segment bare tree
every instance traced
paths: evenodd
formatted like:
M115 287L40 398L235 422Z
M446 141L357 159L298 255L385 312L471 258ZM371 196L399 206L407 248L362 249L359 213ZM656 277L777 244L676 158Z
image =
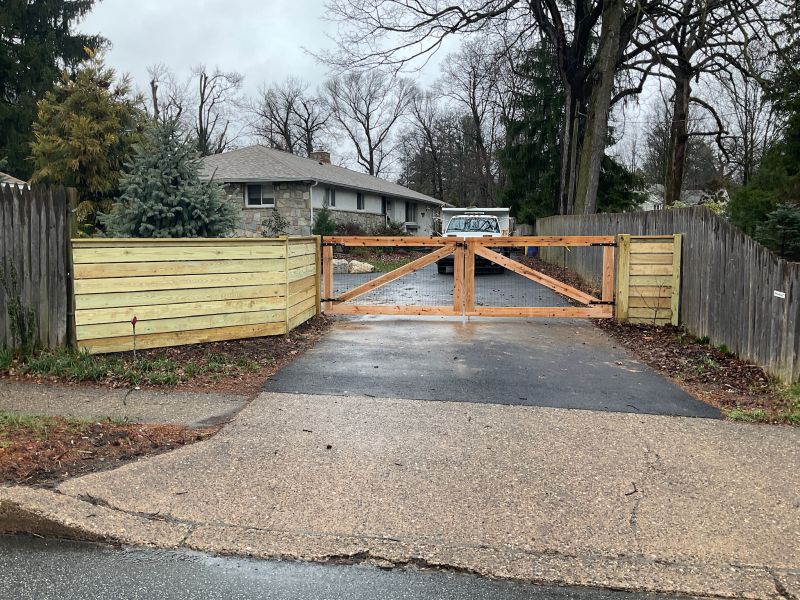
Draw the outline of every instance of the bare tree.
M387 169L389 160L393 150L391 135L399 119L407 112L413 96L413 86L408 80L387 75L377 70L365 72L354 71L327 81L325 85L326 98L332 119L353 145L358 163L370 175L380 175Z
M608 137L607 122L614 95L615 76L624 58L631 60L646 49L647 43L626 55L626 50L644 15L659 11L664 0L647 0L636 2L621 0L581 0L565 3L548 0L468 0L455 4L434 0L401 1L397 0L328 0L329 15L341 25L338 37L339 54L329 61L339 67L368 68L377 65L401 66L440 47L444 38L452 34L482 32L498 22L510 23L521 40L538 33L548 38L554 50L564 92L565 119L563 124L561 157L560 212L594 212L601 165ZM636 93L638 86L626 93ZM648 43L655 44L660 40L654 39Z
M164 121L178 121L182 120L190 104L188 88L189 82L180 82L172 71L165 64L157 64L146 68L150 79L150 110L155 120Z
M442 79L439 83L440 93L453 99L468 113L473 123L472 131L475 137L475 145L480 163L480 192L487 206L494 206L496 199L496 162L494 158L498 143L500 115L496 110L500 107L498 86L501 79L500 60L502 55L493 48L483 36L465 42L460 51L450 56L444 63Z
M198 151L204 156L220 153L228 149L239 133L231 134L230 129L233 120L230 110L239 104L238 94L243 82L243 76L235 72L224 72L217 68L210 72L205 66L201 65L191 70L196 88L195 104L196 112L193 128L197 143Z
M253 126L256 134L272 147L296 154L304 153L306 157L316 149L328 123L329 114L322 100L317 96L309 94L307 84L298 79L290 77L280 84L275 84L262 88L259 101L250 108L256 117Z
M410 147L419 155L426 153L430 156L431 164L430 175L434 198L443 199L444 195L444 189L440 143L437 132L442 115L438 97L434 92L416 90L411 103L411 130L404 137L404 147Z
M760 82L738 70L729 70L718 73L718 97L722 102L725 112L722 118L729 133L723 141L735 176L742 185L747 185L758 168L764 153L778 138L783 121L776 112L772 102ZM748 50L751 57L748 63L760 73L771 71L770 58L763 47L759 50L751 46Z

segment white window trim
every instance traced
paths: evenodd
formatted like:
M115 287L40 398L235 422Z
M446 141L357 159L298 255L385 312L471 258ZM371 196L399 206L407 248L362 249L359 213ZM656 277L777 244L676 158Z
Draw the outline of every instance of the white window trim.
M275 201L274 190L271 183L246 183L244 189L244 206L248 209L254 209L275 208L276 204ZM249 203L249 186L256 185L261 186L261 197L260 199L262 203L255 205ZM271 199L271 203L264 203L265 196L264 195L264 187L272 188L272 196L266 196L266 198Z

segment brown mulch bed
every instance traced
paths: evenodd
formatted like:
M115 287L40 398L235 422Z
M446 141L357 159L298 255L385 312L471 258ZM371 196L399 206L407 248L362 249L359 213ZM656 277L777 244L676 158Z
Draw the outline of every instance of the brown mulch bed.
M35 417L37 426L8 424L0 425L0 484L16 484L46 486L54 486L68 478L117 467L140 457L156 455L209 437L218 431L219 427L194 429L173 425L151 424L117 424L110 422L87 423L66 420L60 417Z
M721 409L728 417L739 420L750 420L768 422L785 422L799 426L797 400L792 397L765 373L760 367L737 358L724 350L688 334L681 327L646 325L623 323L610 319L597 319L594 323L653 369L667 376L693 396Z

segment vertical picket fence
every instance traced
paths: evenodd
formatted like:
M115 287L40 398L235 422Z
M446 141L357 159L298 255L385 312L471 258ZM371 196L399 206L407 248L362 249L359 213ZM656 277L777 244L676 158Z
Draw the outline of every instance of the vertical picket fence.
M71 299L69 287L69 221L68 192L63 188L21 188L14 185L0 184L0 270L5 271L5 279L14 288L7 291L0 284L0 348L12 346L20 342L14 340L8 311L9 303L19 299L24 310L33 311L35 327L34 336L41 348L53 348L69 344L68 327Z

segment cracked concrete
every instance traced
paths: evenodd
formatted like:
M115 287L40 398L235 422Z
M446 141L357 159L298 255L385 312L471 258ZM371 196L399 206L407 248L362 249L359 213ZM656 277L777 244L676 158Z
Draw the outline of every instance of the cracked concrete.
M214 438L176 451L63 483L56 492L0 489L0 530L25 530L25 519L50 520L103 539L220 553L322 561L371 561L388 565L415 563L474 571L483 575L530 581L742 598L792 598L800 560L800 430L736 424L716 420L480 404L267 393L258 397Z
M0 381L0 410L71 417L85 419L100 419L111 418L130 422L163 423L172 423L195 427L210 426L226 422L247 404L250 398L243 395L144 390L120 388L113 389L82 386L46 385L24 382Z

